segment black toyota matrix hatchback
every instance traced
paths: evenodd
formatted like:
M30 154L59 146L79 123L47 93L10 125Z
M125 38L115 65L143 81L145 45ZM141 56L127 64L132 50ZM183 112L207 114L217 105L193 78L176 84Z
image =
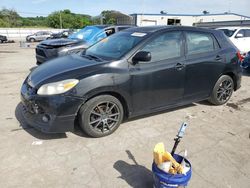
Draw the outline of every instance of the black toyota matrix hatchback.
M124 119L183 105L207 99L215 105L221 105L227 102L234 91L240 87L241 77L241 69L238 62L239 56L238 50L226 37L221 31L212 30L190 27L174 26L170 27L164 26L150 27L132 28L113 35L92 46L81 54L74 54L52 60L33 70L24 82L21 89L21 96L24 107L24 116L30 125L44 132L62 132L71 131L74 127L74 122L78 121L82 129L90 136L97 137L108 135L115 131Z

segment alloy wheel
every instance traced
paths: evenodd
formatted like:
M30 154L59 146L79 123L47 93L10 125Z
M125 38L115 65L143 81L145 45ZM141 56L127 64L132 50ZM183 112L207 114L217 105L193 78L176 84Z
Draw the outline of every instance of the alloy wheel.
M94 130L102 133L106 133L110 131L115 128L119 121L120 117L120 111L118 106L114 103L109 101L110 102L102 102L95 106L91 111L89 118L89 124Z
M223 103L229 99L233 91L233 84L231 80L224 80L219 86L218 90L217 91L217 97L218 101L222 102Z

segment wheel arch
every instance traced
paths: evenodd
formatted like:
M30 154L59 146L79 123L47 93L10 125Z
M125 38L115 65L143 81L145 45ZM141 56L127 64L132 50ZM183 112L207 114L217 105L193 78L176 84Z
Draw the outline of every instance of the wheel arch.
M28 41L32 42L31 41L33 40L35 41L37 40L33 37L30 37Z
M124 113L124 118L122 119L127 119L129 116L130 109L130 105L129 104L127 99L126 101L126 98L120 93L115 91L109 90L105 91L93 92L87 94L86 97L87 95L85 102L80 105L78 109L77 114L75 121L77 121L81 107L88 101L93 98L101 95L110 95L118 99L121 103L123 107Z
M121 103L123 107L124 113L124 118L128 118L129 114L129 106L127 102L127 101L124 96L117 92L113 91L105 91L101 92L91 96L91 97L87 99L87 101L97 96L104 95L110 95L118 99Z
M225 75L229 76L233 79L234 85L234 92L237 88L237 80L236 75L232 72L226 72L224 73L220 76Z

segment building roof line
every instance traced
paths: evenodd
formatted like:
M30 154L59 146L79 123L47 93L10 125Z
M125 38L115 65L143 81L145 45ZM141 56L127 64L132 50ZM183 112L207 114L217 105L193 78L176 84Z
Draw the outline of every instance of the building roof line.
M142 13L133 13L135 14L130 14L131 16L136 15L140 15L155 16L194 16L192 17L199 16L211 16L226 15L234 15L242 17L249 18L250 20L250 16L247 16L235 13L223 13L207 14L156 14L144 13L146 14Z

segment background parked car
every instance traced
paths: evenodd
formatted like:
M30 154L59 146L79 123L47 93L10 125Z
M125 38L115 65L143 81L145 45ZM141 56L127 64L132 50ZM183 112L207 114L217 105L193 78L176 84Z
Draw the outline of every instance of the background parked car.
M248 27L225 27L223 28L218 28L218 29L223 31L229 38L233 43L240 51L242 53L248 53L246 52L250 51L250 28Z
M37 63L38 65L46 61L57 57L79 52L85 49L91 45L104 38L115 33L128 28L135 27L133 26L123 26L125 25L117 26L96 25L94 26L87 26L82 29L78 32L74 33L71 35L66 39L59 39L47 40L40 43L36 48L36 55Z
M93 45L80 54L74 54L52 60L48 63L43 64L32 71L22 84L21 96L25 111L24 116L30 125L44 132L59 132L72 131L77 120L84 131L90 136L97 137L109 135L117 129L124 118L133 117L208 99L212 104L219 105L225 104L230 98L233 92L241 87L241 70L238 50L221 31L197 28L175 26L171 27L157 26L132 28L119 32Z
M245 56L242 62L242 67L249 72L250 72L250 50Z
M68 30L66 30L56 33L52 33L50 37L47 39L55 39L64 38L68 38L69 35L73 34L74 30L72 29Z
M7 42L7 37L2 35L0 35L0 43Z
M42 41L47 39L51 37L52 32L48 31L40 31L35 33L30 35L29 34L26 38L26 41L31 42Z

